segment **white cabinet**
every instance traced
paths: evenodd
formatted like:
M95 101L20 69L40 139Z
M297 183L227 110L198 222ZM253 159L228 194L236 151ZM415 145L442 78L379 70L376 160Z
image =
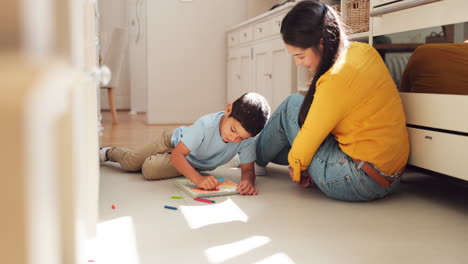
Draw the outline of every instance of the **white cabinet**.
M259 93L266 97L270 104L272 111L289 95L297 92L297 81L296 67L291 56L287 51L280 35L280 30L281 22L288 11L292 8L293 4L288 4L247 21L230 29L227 33L228 53L228 77L227 98L228 102L232 102L244 93L250 91Z

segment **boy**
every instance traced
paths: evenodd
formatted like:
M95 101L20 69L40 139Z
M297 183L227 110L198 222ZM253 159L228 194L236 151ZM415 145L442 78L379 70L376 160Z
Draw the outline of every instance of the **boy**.
M183 175L189 179L200 188L207 190L214 189L220 184L214 176L203 176L198 172L211 170L230 161L235 155L239 154L242 174L241 181L238 185L237 189L241 194L256 195L259 191L254 187L255 181L254 163L256 158L255 153L255 142L254 137L262 130L270 115L270 108L266 99L257 93L245 93L233 103L228 105L224 112L219 112L206 115L197 120L193 125L179 127L172 131L165 130L162 135L157 137L149 144L135 151L118 148L101 148L100 153L100 159L101 163L108 161L118 162L125 171L142 171L143 177L148 180L157 180L175 177Z

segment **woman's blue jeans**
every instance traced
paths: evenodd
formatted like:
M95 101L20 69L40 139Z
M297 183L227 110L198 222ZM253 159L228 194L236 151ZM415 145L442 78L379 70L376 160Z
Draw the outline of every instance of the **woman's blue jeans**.
M340 149L339 145L334 136L330 134L321 145L315 154L307 170L313 180L320 190L324 192L326 195L335 199L347 201L368 201L380 198L385 196L394 188L399 184L400 180L396 180L387 188L382 187L369 176L346 154ZM273 114L263 130L256 140L256 152L257 158L256 163L261 166L265 166L270 162L282 165L288 165L288 154L291 148L293 142L300 128L297 121L299 110L304 97L298 94L293 94L283 101Z

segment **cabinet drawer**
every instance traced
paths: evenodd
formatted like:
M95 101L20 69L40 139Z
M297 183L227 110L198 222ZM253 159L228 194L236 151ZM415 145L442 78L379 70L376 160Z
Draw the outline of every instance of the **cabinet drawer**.
M408 128L410 140L410 151L409 164L430 170L462 179L468 180L468 166L466 165L468 154L468 137L464 136L438 132L428 130L412 128Z
M405 109L407 124L429 127L465 133L468 133L468 95L429 94L421 93L410 93L402 92L400 95Z
M272 18L269 23L270 23L271 34L273 35L280 34L281 24L283 19L286 15L286 13L282 13Z
M435 2L401 10L383 14L381 15L373 15L371 11L373 27L373 34L374 36L418 29L463 22L468 20L468 9L466 6L466 0L445 0L443 1ZM399 3L395 3L396 6Z
M270 35L270 32L269 21L264 21L266 22L262 22L255 25L254 30L254 39L256 40L264 38Z
M250 26L243 28L240 31L240 43L245 43L253 40L252 31L252 27Z
M232 32L228 33L227 38L228 38L227 42L228 40L228 46L231 47L236 45L239 44L239 32L237 31Z

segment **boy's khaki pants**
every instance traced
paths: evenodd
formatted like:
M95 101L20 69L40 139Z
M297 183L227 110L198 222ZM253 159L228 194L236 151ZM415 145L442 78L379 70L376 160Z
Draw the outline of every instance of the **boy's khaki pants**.
M142 171L143 177L148 180L158 180L181 176L182 174L178 172L176 168L172 164L170 160L170 152L174 147L171 142L171 138L173 133L173 129L167 129L163 131L162 135L155 137L152 142L138 149L132 150L121 148L112 148L107 151L107 156L110 161L118 162L125 171Z

